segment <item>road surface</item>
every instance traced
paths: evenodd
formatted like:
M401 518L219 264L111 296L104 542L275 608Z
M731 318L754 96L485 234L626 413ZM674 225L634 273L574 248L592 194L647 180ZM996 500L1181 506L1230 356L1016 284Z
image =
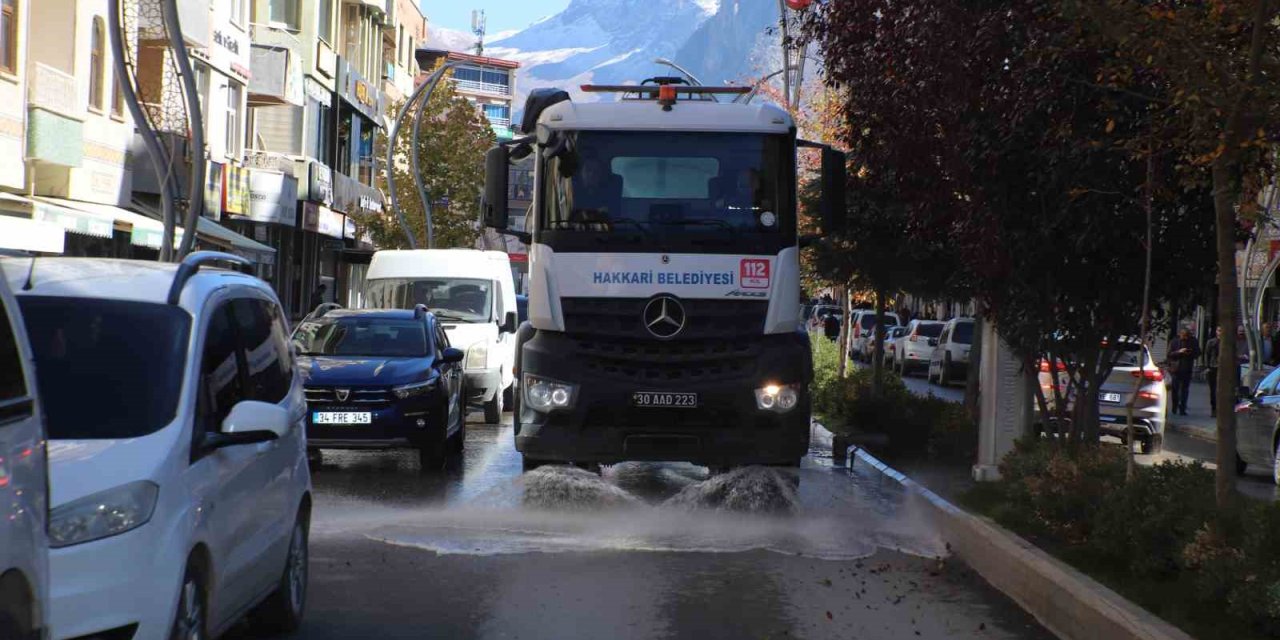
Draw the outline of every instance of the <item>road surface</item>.
M873 638L1051 638L1033 619L947 554L924 510L894 484L868 470L852 473L829 465L829 442L817 437L814 451L797 472L747 468L708 480L705 470L695 466L632 463L606 468L602 476L559 466L523 474L509 427L471 423L464 458L455 470L423 474L413 453L329 452L316 470L309 607L299 638Z

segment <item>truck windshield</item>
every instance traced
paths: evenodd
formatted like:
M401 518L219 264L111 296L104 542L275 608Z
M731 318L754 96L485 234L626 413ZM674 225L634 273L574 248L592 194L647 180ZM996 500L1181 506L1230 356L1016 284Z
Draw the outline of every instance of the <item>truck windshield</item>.
M440 320L468 322L488 322L494 319L492 311L493 281L467 278L378 278L368 280L366 285L367 303L370 308L411 309L418 304L425 304Z
M745 245L791 241L794 237L794 146L788 136L759 134L583 131L569 133L570 152L547 160L545 196L539 230L562 238L567 231L580 241L584 236L597 245L626 236L630 243L691 243L702 246Z

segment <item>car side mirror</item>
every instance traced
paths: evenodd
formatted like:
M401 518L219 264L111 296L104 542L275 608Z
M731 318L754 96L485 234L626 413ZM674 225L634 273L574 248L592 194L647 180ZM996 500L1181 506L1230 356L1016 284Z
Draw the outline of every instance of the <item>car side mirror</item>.
M278 439L288 433L291 421L289 411L277 405L258 401L246 400L236 404L221 424L219 432L206 434L204 443L208 449L217 449L232 446L263 443Z
M442 362L451 364L461 362L464 358L465 352L455 347L447 347L442 352L441 358Z
M928 345L932 347L936 347L938 344L938 339L936 338L929 338L928 341Z
M509 153L506 147L499 145L487 150L485 157L485 175L484 198L482 206L482 217L484 226L500 230L507 229L509 222L507 194L508 190Z
M500 333L516 333L518 325L518 318L516 312L507 312L502 323L499 328Z

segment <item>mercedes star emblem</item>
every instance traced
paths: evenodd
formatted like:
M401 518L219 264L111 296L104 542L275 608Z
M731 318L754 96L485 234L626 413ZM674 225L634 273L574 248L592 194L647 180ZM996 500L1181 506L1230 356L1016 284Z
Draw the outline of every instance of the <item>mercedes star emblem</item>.
M339 402L344 402L348 400L350 393L350 389L335 389L335 393L336 397Z
M669 339L674 337L685 327L686 317L684 308L678 300L671 296L664 295L653 298L646 306L643 313L643 321L647 330L654 336L660 339Z

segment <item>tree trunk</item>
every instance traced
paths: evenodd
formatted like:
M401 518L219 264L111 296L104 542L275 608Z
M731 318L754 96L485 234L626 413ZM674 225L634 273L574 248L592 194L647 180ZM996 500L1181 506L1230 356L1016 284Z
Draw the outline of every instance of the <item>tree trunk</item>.
M847 293L847 286L837 286L836 291L837 304L841 304L841 327L837 343L837 348L839 352L838 363L838 377L842 379L847 376L848 357L848 344L851 331L850 330L851 315L848 310Z
M984 332L984 320L980 309L975 309L974 320L973 336L970 352L970 357L964 397L964 405L966 413L975 424L980 420L980 391L979 382L982 363L983 336Z
M1148 149L1147 172L1144 188L1146 223L1144 281L1142 299L1142 315L1140 319L1140 328L1139 341L1143 348L1148 344L1150 306L1150 297L1153 243L1152 221L1153 193L1155 175L1153 149ZM1139 374L1135 381L1133 393L1127 405L1126 416L1126 482L1132 482L1136 473L1133 446L1136 433L1133 417L1137 395L1146 381L1146 356L1140 352L1139 359Z
M1216 222L1216 239L1218 270L1218 325L1228 331L1237 326L1236 309L1237 277L1235 265L1235 239L1236 221L1231 186L1231 170L1224 155L1212 165L1213 194ZM1235 415L1230 409L1237 394L1237 372L1239 368L1236 343L1227 332L1227 339L1220 341L1218 361L1217 397L1228 408L1217 412L1216 420L1217 440L1215 482L1216 503L1221 507L1231 502L1235 495L1236 438Z
M883 353L885 309L885 292L881 289L877 289L875 293L876 299L876 320L873 334L872 363L873 378L872 383L872 394L877 397L881 394L883 386Z

